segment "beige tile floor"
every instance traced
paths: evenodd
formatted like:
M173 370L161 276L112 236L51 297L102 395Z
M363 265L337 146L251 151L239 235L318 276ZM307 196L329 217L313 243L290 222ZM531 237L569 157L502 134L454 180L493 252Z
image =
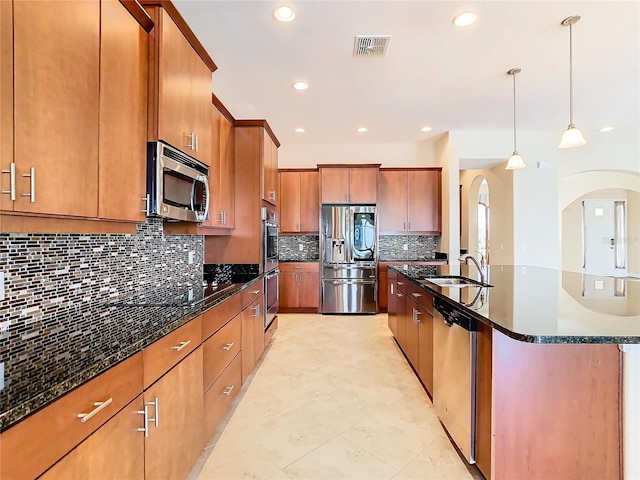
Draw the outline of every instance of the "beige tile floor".
M467 468L447 437L424 390L395 343L387 326L387 316L335 316L279 314L279 329L269 350L249 382L245 385L224 429L211 440L191 475L191 479L392 479L396 480L423 479L464 479L483 478L475 468Z

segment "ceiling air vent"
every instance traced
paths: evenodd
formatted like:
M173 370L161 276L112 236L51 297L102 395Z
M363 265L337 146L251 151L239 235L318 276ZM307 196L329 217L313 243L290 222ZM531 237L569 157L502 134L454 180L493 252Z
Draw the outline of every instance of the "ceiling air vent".
M354 49L353 56L385 56L391 37L390 35L356 35L354 45Z

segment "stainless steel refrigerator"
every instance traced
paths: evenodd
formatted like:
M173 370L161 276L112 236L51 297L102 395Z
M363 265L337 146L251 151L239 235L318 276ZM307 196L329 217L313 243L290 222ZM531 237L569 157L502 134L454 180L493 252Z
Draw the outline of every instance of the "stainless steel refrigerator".
M320 246L322 254L322 313L377 313L377 246L378 232L375 206L323 205L321 211L321 225Z

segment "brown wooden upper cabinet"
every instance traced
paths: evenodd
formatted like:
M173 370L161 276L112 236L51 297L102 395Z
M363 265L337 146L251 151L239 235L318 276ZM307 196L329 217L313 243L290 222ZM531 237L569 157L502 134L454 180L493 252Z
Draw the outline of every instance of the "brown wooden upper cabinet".
M279 204L280 214L280 233L317 233L319 229L319 174L317 170L300 171L296 170L279 170L280 186L280 200Z
M157 5L160 1L141 0L156 25L151 33L152 41L150 52L149 113L149 140L162 140L207 164L211 164L211 156L217 153L212 145L211 130L211 109L212 73L217 67L199 43L192 32L174 8L170 11Z
M441 171L438 167L430 169L381 169L378 178L378 209L379 233L441 234Z
M278 205L278 147L267 131L263 129L261 140L262 144L263 168L263 176L262 199L274 205Z
M321 204L376 204L377 198L377 185L378 173L380 164L368 165L318 165L320 171L321 199Z
M1 40L2 44L0 95L2 107L0 165L0 210L4 211L128 221L142 221L145 195L146 110L147 92L147 54L148 34L120 2L101 2L97 0L78 2L38 2L17 0L0 3Z
M234 130L230 122L220 113L216 107L212 105L212 137L214 148L210 172L210 185L211 199L209 219L206 226L229 229L235 227L234 202L235 160L234 153Z

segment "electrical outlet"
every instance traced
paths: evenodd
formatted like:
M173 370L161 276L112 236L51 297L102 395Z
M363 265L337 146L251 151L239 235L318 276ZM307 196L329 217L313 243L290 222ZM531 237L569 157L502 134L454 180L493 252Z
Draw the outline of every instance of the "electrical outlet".
M0 272L0 301L4 300L5 298L4 276L4 273L2 272Z
M194 251L189 251L188 254L188 264L192 264L194 263L195 253Z
M298 247L299 249L299 251L303 251L304 249L304 245L303 243L299 243Z
M408 250L408 244L406 243L404 244L403 245L403 250L406 251Z

